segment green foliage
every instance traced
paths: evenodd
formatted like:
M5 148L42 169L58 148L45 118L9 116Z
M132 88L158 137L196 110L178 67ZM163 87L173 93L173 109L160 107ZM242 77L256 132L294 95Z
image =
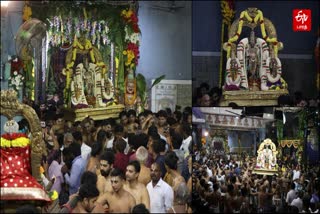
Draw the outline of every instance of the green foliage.
M137 89L138 94L140 97L143 105L144 104L147 102L147 97L148 93L153 87L161 82L165 77L165 75L163 75L159 77L157 77L149 89L147 89L147 85L146 81L145 76L139 73L136 77Z
M152 86L153 87L162 81L165 77L165 75L163 75L159 77L155 79L155 80L149 90L151 90Z
M298 113L299 127L299 129L297 135L298 138L303 139L304 135L304 132L307 125L307 119L306 121L307 113L306 109L304 109Z
M142 101L144 101L146 97L147 84L145 78L142 74L138 73L140 74L137 74L136 78L137 90L138 94L140 97Z

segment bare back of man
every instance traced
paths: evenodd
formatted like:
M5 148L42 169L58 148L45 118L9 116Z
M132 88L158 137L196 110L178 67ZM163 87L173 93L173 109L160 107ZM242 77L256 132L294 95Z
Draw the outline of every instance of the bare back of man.
M130 193L135 199L136 204L140 204L141 203L145 205L148 210L150 209L150 201L148 192L146 186L143 184L138 182L134 187L130 186L128 182L124 185L124 189Z
M109 180L109 182L108 182L108 178L106 178L100 174L97 177L97 188L99 191L100 195L101 195L106 192L106 187L108 184L109 183L110 188L112 191L112 188Z
M145 185L145 186L151 181L150 172L150 168L148 168L145 166L141 164L141 168L138 178L138 182L139 182Z
M120 194L113 192L105 192L100 199L100 196L97 202L104 204L107 202L108 202L109 206L109 210L108 208L109 213L131 213L132 210L135 205L136 204L135 199L128 191L124 190Z
M185 183L185 180L180 174L176 173L173 178L172 187L172 188L175 192L176 190L179 185L179 184L184 183Z

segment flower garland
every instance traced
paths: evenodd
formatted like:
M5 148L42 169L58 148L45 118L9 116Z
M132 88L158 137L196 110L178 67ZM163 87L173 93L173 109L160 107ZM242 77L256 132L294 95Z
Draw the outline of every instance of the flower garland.
M23 75L21 74L20 73L21 68L22 69L24 65L23 63L18 57L14 56L13 57L10 61L10 69L11 75L8 79L9 83L9 86L13 88L13 89L19 93L19 91L23 85L24 79L25 79Z
M127 68L135 70L135 69L138 64L139 54L140 30L138 24L138 18L135 12L132 9L122 10L121 15L126 25L125 28L125 40L127 44L126 48L123 52L124 57L125 61L125 65Z
M231 22L234 17L235 13L234 8L234 1L230 0L226 1L227 0L222 0L221 3L221 11L223 18L221 30L221 48L220 53L221 51L221 56L223 56L223 48L225 33L225 24L229 30L231 23ZM220 57L220 61L219 78L219 86L222 86L222 82L223 62L223 57Z
M125 66L131 68L131 69L135 68L138 64L139 54L139 49L138 45L130 42L130 43L127 44L127 46L126 50L123 51L123 55L126 56Z
M24 147L30 144L30 139L26 137L26 135L22 133L15 133L11 134L7 133L2 135L0 141L0 147Z
M78 40L76 36L75 35L74 41L72 47L72 57L71 61L62 71L62 72L66 77L66 87L64 93L65 97L68 97L67 93L70 88L71 84L72 69L74 65L75 59L76 61L77 52L78 50L85 51L89 51L90 58L92 62L93 63L102 68L102 75L104 76L106 72L106 65L102 61L97 63L93 52L93 48L91 43L90 40L86 39L85 41L85 45L83 46Z
M23 15L22 17L23 21L26 21L30 19L32 14L32 11L30 6L29 8L29 4L27 0L26 2L23 9Z
M262 11L258 10L257 13L257 14L254 18L250 17L250 16L246 10L244 11L242 11L240 15L240 19L237 31L237 33L232 37L228 40L227 53L227 58L230 58L231 47L231 43L232 43L238 40L240 35L241 35L243 23L245 19L249 22L251 22L257 24L259 20L262 35L263 39L267 41L268 43L272 43L275 56L276 57L277 57L278 51L278 43L277 38L269 38L266 34L265 28L263 15Z
M68 41L72 41L74 36L80 37L84 33L86 38L91 38L91 43L97 46L99 50L100 47L106 45L110 43L109 34L110 30L108 24L105 20L95 20L90 22L86 17L82 18L75 17L75 18L69 16L63 19L61 15L57 15L50 19L46 19L49 23L49 27L48 31L49 39L50 44L54 47L58 47L62 45ZM86 14L86 12L83 13Z
M140 33L140 30L138 24L138 18L136 13L131 9L126 9L128 10L124 10L121 12L121 16L124 18L125 22L130 24L132 28L135 33Z
M9 82L9 86L11 86L14 90L18 92L19 91L21 86L23 86L23 83L24 77L16 71L14 71L12 76L8 78Z

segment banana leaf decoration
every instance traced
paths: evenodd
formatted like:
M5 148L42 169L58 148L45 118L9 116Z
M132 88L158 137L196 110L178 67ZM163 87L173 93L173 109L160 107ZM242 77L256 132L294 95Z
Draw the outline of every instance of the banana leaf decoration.
M144 105L147 101L147 97L148 93L153 87L161 82L165 77L165 75L160 76L157 78L155 80L149 89L147 89L147 85L145 77L141 74L139 72L136 77L137 91L139 96L140 96L142 104Z

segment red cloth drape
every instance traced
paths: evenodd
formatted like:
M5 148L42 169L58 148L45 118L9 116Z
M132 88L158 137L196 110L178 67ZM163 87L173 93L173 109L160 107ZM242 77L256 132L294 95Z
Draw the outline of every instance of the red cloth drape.
M30 145L23 147L14 147L8 148L4 147L0 149L0 165L1 171L0 178L1 196L1 200L46 200L46 201L50 200L46 194L43 188L31 174L30 157ZM32 193L26 195L26 190L32 190ZM20 191L23 195L18 195Z

